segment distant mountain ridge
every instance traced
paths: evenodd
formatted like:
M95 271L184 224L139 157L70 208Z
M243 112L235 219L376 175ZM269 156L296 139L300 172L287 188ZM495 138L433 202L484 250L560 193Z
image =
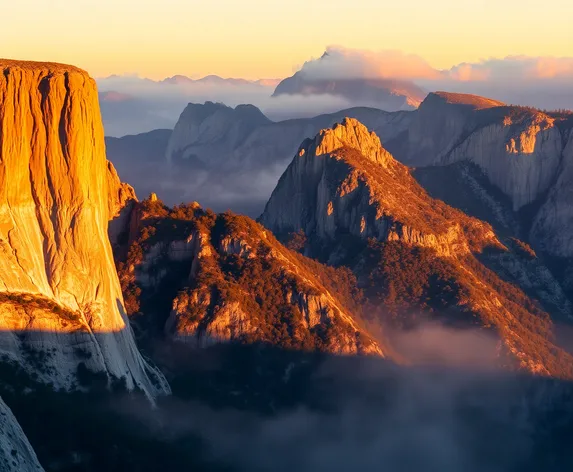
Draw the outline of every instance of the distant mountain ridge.
M223 84L239 86L244 85L258 85L262 87L275 87L283 79L273 78L250 79L238 78L224 78L215 74L211 74L198 78L192 78L181 74L177 74L172 76L157 80L141 77L137 77L140 81L162 83L174 85L181 85L197 83L199 84L214 85L219 85ZM98 81L118 81L130 76L124 76L117 74L104 77L97 78Z
M174 160L176 150L185 150L176 157L181 160L194 156L204 162L211 160L224 161L227 166L249 166L287 160L296 148L294 144L330 125L346 116L356 117L365 120L386 139L391 139L407 128L407 114L392 114L378 109L359 107L307 119L296 119L277 122L272 122L257 108L251 105L240 105L233 109L225 105L207 102L203 104L189 104L183 112L171 137L166 152L167 160Z
M426 95L424 91L413 83L401 80L389 79L314 79L305 77L304 73L298 71L292 77L285 79L278 84L273 94L274 98L284 95L303 95L308 96L325 94L343 97L348 100L350 104L376 107L387 111L412 110L418 107Z

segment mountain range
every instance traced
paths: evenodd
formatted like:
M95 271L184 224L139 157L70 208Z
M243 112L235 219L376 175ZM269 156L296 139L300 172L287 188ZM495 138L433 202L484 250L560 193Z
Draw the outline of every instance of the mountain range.
M227 78L211 75L198 79L177 75L159 80L153 80L132 75L121 76L117 75L97 79L102 96L102 110L106 135L117 137L129 134L136 134L160 128L172 128L186 103L221 102L233 107L245 103L254 104L273 121L311 117L344 109L366 106L391 111L416 109L429 93L443 90L465 94L476 94L509 104L534 107L544 110L573 109L570 81L572 68L571 58L512 56L475 62L464 62L445 70L436 69L419 56L389 50L371 51L329 46L323 55L307 61L291 76L280 79L249 80L241 78ZM130 101L110 102L106 95L129 97Z
M398 160L415 168L414 174L422 177L438 167L450 173L455 181L465 181L464 191L467 195L462 210L471 211L495 225L510 226L507 230L533 243L536 247L553 255L570 257L566 234L569 227L566 205L555 208L556 203L566 198L567 166L573 115L566 112L545 112L530 108L509 106L497 101L469 95L439 92L430 94L416 111L391 113L369 108L355 108L313 118L271 122L258 110L251 106L232 108L213 103L188 105L170 136L166 130L161 135L161 142L147 134L117 139L107 138L108 155L123 175L135 175L131 181L140 194L156 191L171 204L189 198L201 200L208 206L221 210L229 208L255 216L259 214L272 189L302 140L346 117L356 118L380 136L382 141ZM448 187L437 188L442 199L456 207L459 193L447 194ZM154 167L153 179L146 183L146 175L136 175L136 164ZM148 156L148 139L153 139L153 157L139 160L137 155ZM133 143L127 153L115 152L124 142ZM220 184L219 192L212 192L212 186ZM540 233L553 235L546 240ZM432 181L425 179L430 190ZM549 224L553 230L544 233ZM249 185L253 177L257 185Z
M571 466L573 349L568 336L573 320L571 305L568 202L572 115L509 106L486 98L441 92L428 95L417 110L391 112L357 107L313 118L273 122L253 105L189 104L173 130L161 129L140 135L104 139L96 82L83 70L62 64L0 60L0 355L0 466L13 471L178 470L325 470L334 456L343 469L372 470L389 463L392 470L566 470ZM236 212L248 207L257 220ZM165 204L151 188L171 198ZM444 447L436 454L432 436Z

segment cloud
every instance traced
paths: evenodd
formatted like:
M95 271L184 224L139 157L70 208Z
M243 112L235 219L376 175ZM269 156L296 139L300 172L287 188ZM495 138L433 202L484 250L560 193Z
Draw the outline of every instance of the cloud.
M291 373L292 385L281 375L266 377L253 365L253 375L233 387L233 398L257 398L264 404L269 399L264 392L291 392L297 400L288 407L275 406L273 414L261 415L246 408L236 409L219 404L215 410L204 402L167 399L160 409L152 411L116 402L112 406L149 424L151 438L176 441L191 433L203 439L203 450L215 463L232 465L235 470L287 472L293 470L308 472L319 470L342 471L350 470L404 472L419 470L452 472L461 470L472 472L524 470L536 453L548 447L536 439L541 434L535 424L548 408L547 399L552 395L547 382L505 371L476 369L474 358L483 349L489 351L493 345L478 331L457 330L432 324L428 327L435 342L425 342L422 348L415 346L419 333L401 333L405 338L412 337L405 349L428 354L436 360L449 349L450 355L460 354L464 360L456 360L456 369L448 361L429 367L399 367L381 359L327 356L317 363L292 362L286 367ZM198 368L201 375L220 373L226 363L216 358L207 368L204 358ZM189 353L179 359L192 359L197 357ZM280 362L273 367L280 369Z
M473 63L462 63L451 68L447 73L450 79L462 81L479 81L502 82L513 80L533 81L538 80L568 80L573 79L573 58L512 56L501 59L489 59Z
M397 50L391 50L371 51L359 49L351 49L338 46L329 46L321 58L305 62L301 69L304 75L317 79L351 79L356 78L379 79L436 79L441 75L440 71L433 68L423 59L417 55L407 54Z
M338 46L330 46L322 57L307 61L300 69L300 73L304 76L317 79L350 79L355 78L376 79L394 79L412 82L428 91L445 90L455 92L478 94L512 104L528 105L546 109L563 108L573 108L573 57L529 56L510 56L503 58L490 58L475 62L464 62L444 70L435 69L421 57L392 50L373 51L346 48Z
M443 90L481 95L512 104L528 105L546 109L573 108L573 57L548 57L510 56L503 58L461 63L446 70L435 69L421 57L394 50L371 51L330 45L323 56L305 62L300 69L302 74L315 79L392 79L415 83L412 93L420 91L420 101L425 93L419 87L427 91ZM273 80L252 81L226 80L215 77L197 80L156 81L131 75L127 76L113 76L97 79L100 92L107 93L107 99L102 99L101 104L106 134L113 136L145 132L157 128L172 127L187 103L221 102L229 106L249 103L257 106L270 118L274 120L313 116L336 111L360 104L329 94L299 96L294 95L271 98L277 82ZM384 106L376 102L367 105Z
M173 128L185 106L189 103L219 102L232 107L242 104L252 104L258 107L266 116L275 121L303 117L310 117L325 113L332 113L353 105L342 97L327 94L308 96L271 97L277 81L237 82L230 82L218 80L210 81L181 81L170 83L145 79L135 76L112 76L98 80L98 88L100 92L100 102L106 135L117 137L145 132L160 128Z
M535 81L540 80L566 80L573 79L573 57L529 56L508 56L504 58L490 58L475 62L465 62L455 65L449 69L441 70L434 68L421 57L413 54L407 54L397 50L372 51L360 49L351 49L338 46L329 46L322 57L305 62L300 69L303 73L314 78L345 78L398 79L415 81L456 81L465 82L478 81L503 82L513 80Z

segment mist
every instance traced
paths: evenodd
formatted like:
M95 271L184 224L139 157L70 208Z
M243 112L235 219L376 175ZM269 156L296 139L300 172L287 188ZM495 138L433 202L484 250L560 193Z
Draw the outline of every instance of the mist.
M507 370L496 360L499 356L496 337L481 330L459 330L432 323L412 331L402 331L395 346L410 365L399 365L385 359L324 355L319 362L299 359L280 366L274 377L262 379L264 384L279 382L277 388L289 391L289 382L298 381L295 391L302 392L299 399L287 406L271 405L272 414L246 408L214 406L199 399L169 399L156 411L136 409L128 402L114 405L127 416L146 424L150 434L161 436L164 440L176 441L188 435L200 437L209 460L242 471L368 471L409 472L417 470L451 472L457 471L484 472L516 470L541 470L536 463L543 451L545 437L539 428L568 388L556 382ZM260 374L261 366L253 362L251 376L242 384L235 386L234 397L258 394L252 380ZM202 361L202 367L215 373L225 368L219 359L211 363ZM429 338L420 343L421 335Z
M573 109L573 57L529 56L508 56L504 58L490 58L475 62L465 62L443 70L433 68L422 58L416 55L390 50L373 51L330 46L323 57L307 61L300 69L304 76L310 79L340 78L347 79L397 79L410 81L430 92L435 91L444 91L475 94L499 100L508 104L532 106L543 109Z
M429 92L440 90L481 95L511 104L532 106L543 109L573 109L573 58L514 56L462 63L445 70L436 69L419 56L394 50L373 51L329 46L322 57L309 60L298 68L306 79L393 79L411 82ZM330 113L354 106L380 107L377 103L354 103L347 98L331 94L287 95L272 97L277 80L250 81L238 79L207 78L194 81L185 77L156 81L132 75L128 76L113 76L97 79L100 96L100 102L106 135L117 137L145 132L155 129L172 129L187 103L220 102L233 107L240 104L254 104L273 121L314 116L324 113Z
M232 107L242 104L254 104L271 120L278 121L294 118L309 117L324 113L330 113L352 106L350 102L341 97L330 95L271 97L274 90L274 83L247 82L243 83L227 82L219 80L213 83L196 81L179 83L159 82L132 76L114 76L97 80L100 93L100 103L106 136L120 137L125 135L142 133L157 129L172 129L188 103L220 102Z

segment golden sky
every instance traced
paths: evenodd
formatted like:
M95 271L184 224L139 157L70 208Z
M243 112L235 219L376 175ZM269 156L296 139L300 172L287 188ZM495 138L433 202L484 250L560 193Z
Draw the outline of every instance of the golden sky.
M285 0L17 0L2 5L2 26L0 30L0 57L36 60L48 60L74 64L86 69L94 76L133 73L152 78L162 78L176 74L195 76L215 74L225 77L259 78L288 76L310 58L320 56L327 45L374 50L395 49L420 55L436 68L448 68L457 63L518 54L537 56L573 56L573 1L561 0L543 3L537 0Z

